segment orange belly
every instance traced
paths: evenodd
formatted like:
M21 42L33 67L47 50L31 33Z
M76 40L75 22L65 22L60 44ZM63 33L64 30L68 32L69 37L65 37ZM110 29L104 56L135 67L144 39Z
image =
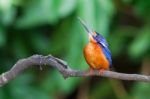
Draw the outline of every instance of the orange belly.
M84 56L86 60L86 61L90 66L91 68L96 69L101 69L108 70L109 68L109 63L102 51L102 50L98 44L94 42L91 42L85 46L84 51Z

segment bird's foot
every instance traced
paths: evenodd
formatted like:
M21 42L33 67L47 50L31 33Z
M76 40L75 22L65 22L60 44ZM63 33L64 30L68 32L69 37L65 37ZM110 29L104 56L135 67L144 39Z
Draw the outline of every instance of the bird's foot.
M92 75L94 71L91 67L89 71L90 75Z
M100 69L99 72L100 75L104 75L103 74L105 70L104 69Z

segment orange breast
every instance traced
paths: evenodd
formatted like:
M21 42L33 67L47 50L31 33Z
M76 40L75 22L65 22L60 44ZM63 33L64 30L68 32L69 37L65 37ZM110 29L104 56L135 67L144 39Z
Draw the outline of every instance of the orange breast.
M102 50L98 44L94 42L91 42L85 46L84 51L84 56L86 60L86 61L90 66L91 68L96 69L105 69L105 70L109 69L109 63L102 51Z

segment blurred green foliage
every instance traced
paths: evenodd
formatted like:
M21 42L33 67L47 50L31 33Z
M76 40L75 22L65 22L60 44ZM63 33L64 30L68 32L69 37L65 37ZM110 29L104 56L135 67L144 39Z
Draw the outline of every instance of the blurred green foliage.
M67 61L70 66L75 69L87 69L88 67L83 57L82 50L85 45L88 41L88 38L83 28L77 19L78 16L85 20L93 29L99 32L106 37L109 43L113 58L114 68L120 72L129 72L133 73L135 72L140 73L141 71L148 74L150 71L144 72L142 68L149 69L150 61L149 63L150 49L150 13L149 15L150 7L150 0L0 0L0 63L1 61L0 69L0 73L4 72L12 67L15 62L19 59L30 56L34 54L41 54L46 55L51 54ZM0 89L0 99L66 99L64 98L73 99L87 99L84 97L88 97L90 99L117 99L115 98L124 99L146 99L150 96L149 92L150 92L149 84L138 83L138 82L133 83L116 81L112 83L112 81L105 79L105 80L100 78L96 79L95 78L89 79L71 78L64 80L62 76L55 70L45 66L41 72L39 68L35 70L35 69L28 70L23 73L14 80L5 86ZM147 60L145 66L145 59ZM123 92L121 94L117 92Z

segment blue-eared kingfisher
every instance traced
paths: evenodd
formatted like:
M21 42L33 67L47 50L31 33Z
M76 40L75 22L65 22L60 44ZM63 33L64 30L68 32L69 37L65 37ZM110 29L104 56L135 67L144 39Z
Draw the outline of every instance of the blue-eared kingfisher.
M97 32L94 31L90 28L88 26L81 18L78 18L81 23L87 32L89 37L89 43L84 47L84 51L83 51L85 59L87 63L90 67L90 70L99 70L101 74L102 73L103 73L104 70L110 70L108 69L112 66L112 62L111 53L108 47L108 44L106 40L102 35Z

